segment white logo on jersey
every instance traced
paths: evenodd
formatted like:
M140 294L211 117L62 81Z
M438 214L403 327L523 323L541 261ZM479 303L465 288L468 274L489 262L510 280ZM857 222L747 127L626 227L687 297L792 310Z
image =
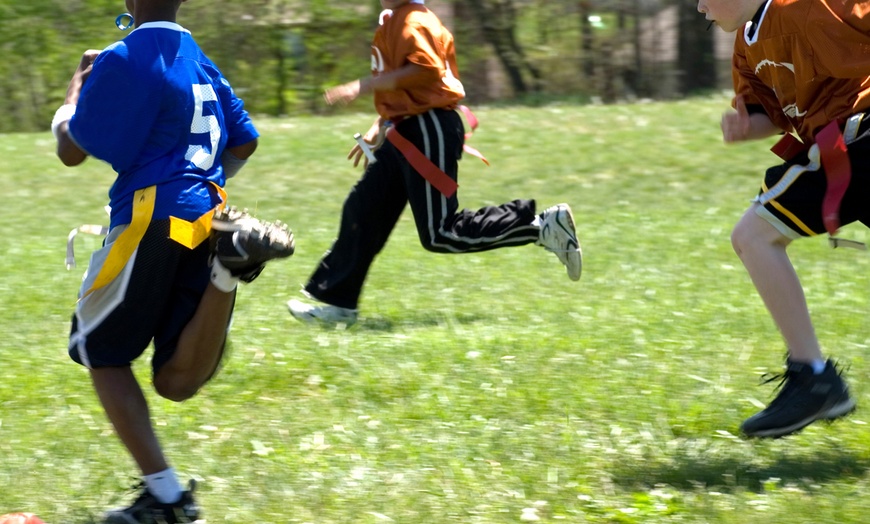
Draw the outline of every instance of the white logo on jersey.
M758 63L755 69L756 76L762 68L766 66L779 67L784 67L794 74L794 65L790 63L780 63L772 61L767 59L764 59Z
M780 67L788 69L793 75L795 71L794 64L785 62L781 63L766 59L759 61L755 69L756 76L763 67L773 67L775 68ZM800 118L806 115L808 111L801 111L795 102L782 108L783 113L790 118ZM776 94L776 89L773 90Z
M372 47L373 52L371 60L371 69L379 73L383 72L385 67L384 62L383 55L377 47L373 46Z
M796 104L790 104L783 108L783 112L790 118L799 118L805 116L807 113L807 111L800 111Z

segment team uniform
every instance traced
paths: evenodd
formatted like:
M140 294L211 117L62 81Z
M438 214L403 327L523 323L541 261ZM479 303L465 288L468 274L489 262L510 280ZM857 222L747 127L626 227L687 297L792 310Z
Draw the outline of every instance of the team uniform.
M90 367L124 366L139 356L153 339L155 347L153 366L155 371L171 357L181 332L194 313L210 280L208 235L214 208L224 201L225 174L220 158L225 148L248 143L259 136L242 104L216 66L204 55L188 31L173 22L153 22L140 25L130 35L101 52L82 91L76 111L69 124L69 135L81 150L112 165L118 175L109 192L111 210L110 230L103 247L92 255L72 324L69 349L72 360Z
M475 211L459 209L456 192L445 194L420 172L408 158L408 149L401 150L389 139L375 153L376 162L370 163L344 203L338 238L316 268L305 288L305 293L318 300L341 308L356 309L367 273L375 257L382 249L406 205L410 203L420 241L425 249L439 253L465 253L533 243L539 240L539 228L533 224L536 214L534 200L515 200L499 206L489 206ZM393 125L391 132L401 136L455 183L465 138L464 122L456 110L464 92L457 69L453 37L436 16L420 2L411 2L383 15L372 42L372 75L392 72L411 62L426 69L427 74L415 76L400 83L394 91L375 91L374 102L378 114Z
M737 36L734 49L733 70L735 94L743 97L750 113L763 110L778 127L800 139L801 144L786 136L782 150L785 163L768 169L757 201L762 205L757 211L784 235L791 239L835 231L837 226L859 221L870 227L870 207L866 204L870 191L870 142L866 138L870 125L866 112L870 106L870 55L866 51L870 45L870 8L858 2L833 2L829 0L770 0L762 4L755 16ZM829 223L823 210L833 188L831 165L827 160L838 149L827 144L825 128L846 146L839 171L844 171L847 187L839 204L837 220ZM842 164L849 164L851 169L842 168Z

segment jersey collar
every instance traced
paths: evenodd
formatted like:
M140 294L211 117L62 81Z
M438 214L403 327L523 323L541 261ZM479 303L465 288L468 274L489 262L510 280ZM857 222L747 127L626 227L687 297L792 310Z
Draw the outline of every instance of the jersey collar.
M748 45L754 44L758 38L760 26L763 21L772 0L768 0L760 6L753 17L744 27L744 38Z
M146 29L167 29L186 33L190 33L189 31L176 23L172 22L164 21L159 21L155 22L146 22L136 27L135 31Z

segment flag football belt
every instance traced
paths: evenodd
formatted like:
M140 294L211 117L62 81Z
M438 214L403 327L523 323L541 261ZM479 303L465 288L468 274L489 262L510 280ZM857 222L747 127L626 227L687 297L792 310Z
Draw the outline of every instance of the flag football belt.
M437 166L412 143L405 138L392 125L385 136L404 156L411 166L425 179L442 194L449 198L454 195L458 187L458 183ZM466 141L478 126L478 120L468 107L461 105L457 108L465 115L471 129L465 136ZM463 143L463 149L470 154L479 158L487 165L489 164L485 157L477 150Z
M86 296L112 282L121 272L136 250L151 222L155 205L157 186L150 186L134 192L131 222L125 230L120 233L112 243L110 250L92 285L82 296ZM194 249L209 237L214 213L214 208L192 221L187 221L170 215L170 238L189 249ZM108 228L101 226L85 225L70 231L67 248L67 269L75 266L73 241L77 232L100 234L108 234ZM222 201L216 208L221 209L226 205L227 195L224 189L213 183Z
M825 171L827 186L822 205L823 222L827 232L832 236L836 233L840 226L840 208L843 198L851 180L852 169L847 149L848 145L870 134L870 128L859 135L859 131L866 113L860 113L850 117L833 121L824 127L816 136L816 143L809 147L791 134L787 134L770 149L786 162L806 151L811 163L807 166L792 166L777 184L755 200L763 205L778 197L803 173L811 169L813 164L821 164Z

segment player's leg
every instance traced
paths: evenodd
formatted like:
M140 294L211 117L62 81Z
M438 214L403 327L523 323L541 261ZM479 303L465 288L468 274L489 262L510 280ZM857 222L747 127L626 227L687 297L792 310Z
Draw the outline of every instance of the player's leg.
M787 246L791 241L757 213L758 204L753 204L745 213L733 231L731 239L733 247L749 274L756 289L784 338L789 349L790 358L798 362L809 363L814 360L823 358L809 313L802 286L786 251Z
M555 252L559 258L568 268L569 276L575 280L579 279L581 267L581 255L570 208L565 203L552 207L537 215L534 200L516 200L497 206L486 206L476 210L460 209L457 194L447 197L439 192L409 165L405 162L403 172L421 243L426 250L442 253L455 253L474 252L535 243ZM433 110L402 122L396 129L438 167L454 180L458 178L458 161L462 153L464 130L462 120L455 111Z
M105 411L119 437L141 470L145 484L142 494L132 506L107 513L105 522L126 522L171 511L193 522L198 514L189 491L183 491L173 470L169 468L151 423L148 406L130 365L148 346L161 319L161 313L171 292L171 280L164 277L175 273L181 251L175 247L186 250L168 239L168 221L158 221L151 224L135 251L115 278L106 285L86 294L105 263L116 239L126 226L117 227L110 232L103 248L92 256L72 324L69 352L73 360L91 369L92 382Z
M404 184L398 170L399 162L398 153L386 143L383 150L378 151L378 161L369 165L344 202L337 239L319 262L304 289L304 293L319 303L313 304L291 299L287 305L292 315L297 319L308 322L317 321L350 325L356 321L358 304L369 268L386 243L407 202Z
M214 218L211 242L205 242L193 250L186 250L182 253L164 316L155 331L154 385L159 394L171 400L182 401L193 396L216 372L223 358L228 328L233 310L237 281L252 282L270 260L291 256L295 249L293 233L284 224L263 222L238 209L230 208L217 211Z
M226 344L227 331L234 305L236 290L223 291L210 282L209 247L204 243L195 250L185 253L184 260L180 263L173 292L167 303L162 320L156 331L154 340L155 352L152 362L154 369L153 383L156 390L162 397L175 401L182 401L193 396L215 373L221 362Z
M777 396L765 409L744 421L740 430L749 437L781 437L798 431L817 420L838 418L850 412L856 406L839 372L830 360L825 361L812 324L803 290L786 250L792 240L825 232L820 211L825 189L825 176L818 163L804 157L799 163L780 166L768 170L762 192L757 202L750 207L739 222L732 235L732 244L748 272L756 288L787 344L788 357L782 383ZM844 224L855 220L854 211L844 204L842 211Z

